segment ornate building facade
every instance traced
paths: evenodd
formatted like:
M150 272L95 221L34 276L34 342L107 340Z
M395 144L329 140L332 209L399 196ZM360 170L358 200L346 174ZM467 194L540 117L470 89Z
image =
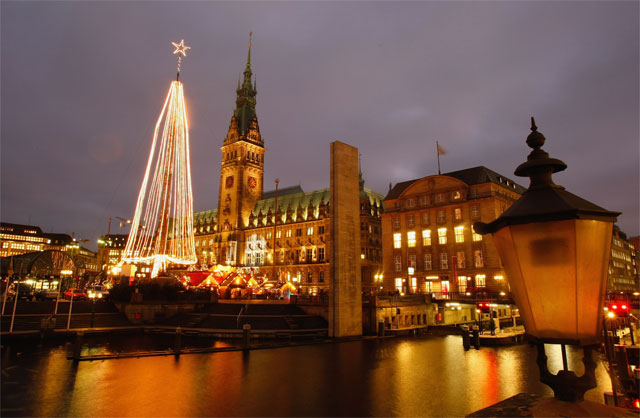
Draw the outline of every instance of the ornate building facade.
M631 239L628 239L625 233L621 231L616 224L613 231L610 262L608 270L607 292L614 292L631 293L639 291L639 274L636 256L636 248Z
M257 91L251 67L251 45L242 79L237 88L236 106L221 151L221 163L218 208L194 213L195 242L199 265L204 268L219 264L248 268L272 281L289 281L302 293L318 293L329 288L330 196L328 188L305 193L299 185L264 193L264 165L266 149L261 135L255 107ZM361 176L360 182L361 220L361 258L363 290L370 290L379 287L382 270L381 215L383 211L383 196L366 188Z
M508 284L496 249L490 236L483 236L474 233L472 226L475 221L488 222L496 218L518 199L525 189L511 180L483 166L398 183L391 189L385 199L386 212L382 216L382 229L384 277L384 289L405 294L416 293L428 293L443 295L454 293L466 294L508 292Z

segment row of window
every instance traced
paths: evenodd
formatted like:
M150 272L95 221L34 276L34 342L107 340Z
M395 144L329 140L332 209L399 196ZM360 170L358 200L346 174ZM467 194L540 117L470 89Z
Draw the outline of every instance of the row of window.
M416 207L416 203L419 203L420 206L426 206L430 205L432 201L436 204L441 204L446 202L448 196L450 200L455 201L461 200L463 197L463 191L453 191L449 193L439 193L434 196L421 196L418 198L410 198L405 201L405 208L412 208ZM399 201L395 203L395 208L401 208L402 206L401 202ZM477 195L476 189L472 189L472 196L475 192Z
M309 226L306 230L306 235L309 236L314 235L315 230L313 226ZM322 236L325 232L325 227L326 226L322 225L317 227L317 234ZM297 228L295 231L295 237L299 237L303 236L303 228ZM285 229L285 237L292 237L292 229ZM276 238L282 238L282 230L278 230L276 233ZM267 232L266 240L271 238L271 232Z
M368 231L369 234L379 234L379 230L378 226L372 226L372 225L365 222L361 222L361 231Z
M464 226L454 227L454 237L456 243L464 243L465 241ZM448 241L447 232L447 228L438 228L437 233L438 245L446 245ZM422 246L432 246L432 234L430 229L424 229L422 232ZM417 240L416 231L407 231L407 247L411 248L416 247ZM402 248L402 233L393 233L393 247L397 249ZM476 233L472 231L472 240L475 242L482 241L482 235Z
M480 219L480 210L478 205L472 205L470 208L470 215L472 219ZM436 219L438 224L446 223L446 210L438 210L436 214ZM406 215L406 223L409 228L416 226L416 217L413 213ZM422 225L430 225L431 221L429 212L423 212L420 216ZM453 220L462 220L463 218L462 208L453 208ZM401 226L401 222L400 217L393 217L393 228L398 230Z
M293 263L300 262L298 263L325 262L325 247L318 247L316 248L309 248L300 250L300 249L289 251L281 250L278 257L280 263L290 262ZM264 264L266 260L266 255L263 255L261 251L246 252L246 262L248 265L257 266Z
M458 251L455 256L452 257L452 263L455 263L459 269L463 269L467 268L465 253L464 251ZM473 265L476 268L483 268L485 265L484 256L482 250L474 250ZM433 270L433 261L431 252L423 255L423 270L428 271ZM449 269L449 257L447 252L440 252L439 262L440 270L444 270ZM417 258L416 254L409 254L407 257L407 269L412 269L417 270ZM394 256L394 270L397 272L403 272L403 263L401 254Z
M619 250L612 249L611 252L612 256L616 258L624 260L628 262L631 262L631 258L630 254Z
M486 274L478 274L473 277L471 276L458 276L458 292L466 292L468 288L486 288ZM426 292L450 292L451 290L449 280L438 280L438 277L427 277L425 281ZM395 278L395 288L402 293L403 289L404 278ZM410 284L413 291L416 292L418 285L418 277L411 277ZM498 275L493 278L500 281L504 277Z
M36 237L17 235L0 233L0 239L12 240L25 241L35 242L46 243L51 243L51 240L49 239L44 238L40 237Z
M28 244L22 243L15 243L3 242L2 244L2 248L8 249L8 248L21 250L38 251L42 251L43 247L42 245L32 244L26 243Z

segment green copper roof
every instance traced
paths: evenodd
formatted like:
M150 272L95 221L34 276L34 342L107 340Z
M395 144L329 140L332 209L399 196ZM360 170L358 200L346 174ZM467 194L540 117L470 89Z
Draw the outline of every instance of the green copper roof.
M303 220L307 220L307 215L311 210L316 218L321 204L328 205L330 202L330 188L315 190L317 191L306 192L294 193L290 193L283 196L279 194L277 203L283 217L283 222L286 222L287 211L291 211L291 215L295 222L297 221L298 211L300 207ZM360 192L360 199L361 203L367 203L372 207L383 208L383 202L384 196L367 188L363 188ZM272 216L275 212L274 208L275 200L274 196L256 202L252 214L257 217L261 213L265 218L270 211ZM328 210L325 216L329 216Z
M193 222L195 226L203 225L216 224L217 222L217 217L218 211L216 208L211 210L204 211L198 212L194 212L193 216L194 216Z

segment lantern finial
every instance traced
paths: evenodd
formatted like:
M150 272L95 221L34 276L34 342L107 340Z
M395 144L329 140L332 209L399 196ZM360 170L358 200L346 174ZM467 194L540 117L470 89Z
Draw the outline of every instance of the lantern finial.
M530 188L557 187L561 187L554 184L551 178L551 174L566 169L566 164L558 159L550 158L548 153L541 148L544 144L546 139L542 133L538 132L534 117L531 117L531 131L526 140L527 145L533 149L527 158L527 162L523 163L514 171L517 176L532 178Z
M526 142L530 148L532 148L535 150L540 149L544 145L545 139L544 135L537 131L537 126L536 126L534 117L531 117L531 134L527 138Z

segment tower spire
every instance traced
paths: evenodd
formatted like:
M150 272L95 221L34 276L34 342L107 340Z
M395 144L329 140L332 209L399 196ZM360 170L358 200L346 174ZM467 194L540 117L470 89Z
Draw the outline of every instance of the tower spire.
M248 47L248 54L246 66L249 70L250 69L251 63L251 55L252 37L252 32L250 32L250 37Z
M240 136L245 135L248 131L251 123L255 116L255 98L257 93L255 85L253 81L253 75L251 67L251 58L252 32L250 32L249 46L246 66L243 72L241 83L240 81L237 89L236 107L234 112L238 125L238 131Z

